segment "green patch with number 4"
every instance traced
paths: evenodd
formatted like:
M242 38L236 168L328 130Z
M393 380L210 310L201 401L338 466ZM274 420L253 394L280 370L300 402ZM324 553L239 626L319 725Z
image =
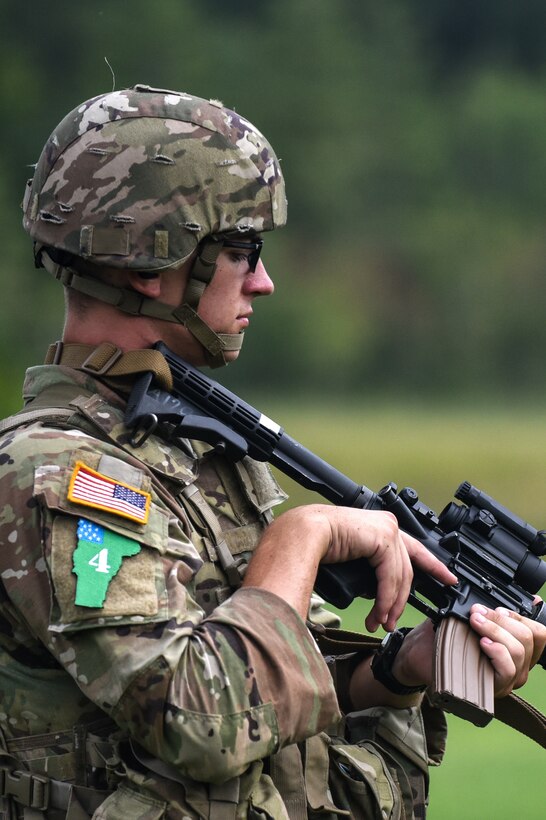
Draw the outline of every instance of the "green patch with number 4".
M73 555L73 571L76 575L77 579L75 603L80 606L98 608L103 606L109 584L118 572L125 557L133 556L140 552L141 548L139 543L131 539L108 530L83 518L78 521L78 544Z

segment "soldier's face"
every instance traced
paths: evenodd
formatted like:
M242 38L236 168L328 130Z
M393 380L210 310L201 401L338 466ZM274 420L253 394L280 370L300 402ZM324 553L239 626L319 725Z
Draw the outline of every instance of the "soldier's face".
M253 272L248 260L249 251L238 248L223 248L218 255L215 274L210 284L206 287L199 304L198 313L208 326L218 333L237 334L243 332L249 327L253 310L253 301L258 296L266 296L273 293L274 286L260 258ZM205 363L204 355L201 347L192 337L188 339L188 330L171 326L169 335L183 330L184 337L175 347L165 339L164 340L173 350L180 349L181 342L185 344L184 356L194 364L200 365ZM172 304L180 304L186 284L186 279L171 277L172 292L167 300ZM231 362L237 358L238 351L226 353L226 359ZM188 350L188 344L192 349Z
M211 282L204 292L198 310L199 315L217 332L232 333L239 333L246 330L249 325L253 311L253 301L258 296L271 295L274 290L274 286L261 260L259 260L254 271L250 269L247 251L226 248L221 251L218 257L216 272Z

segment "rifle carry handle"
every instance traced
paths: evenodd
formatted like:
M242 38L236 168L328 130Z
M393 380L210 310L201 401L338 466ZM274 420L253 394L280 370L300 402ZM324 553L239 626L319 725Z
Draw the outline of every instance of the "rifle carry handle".
M494 669L488 657L480 650L479 637L471 628L468 623L455 617L446 617L439 622L436 631L433 660L433 682L428 691L431 701L445 710L479 726L486 726L494 716Z

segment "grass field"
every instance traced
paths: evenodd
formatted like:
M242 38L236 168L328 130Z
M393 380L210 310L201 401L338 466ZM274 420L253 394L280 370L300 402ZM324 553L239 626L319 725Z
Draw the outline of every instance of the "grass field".
M509 412L500 408L465 409L457 412L440 408L426 410L416 405L385 408L329 407L322 398L319 405L290 407L269 402L260 406L295 438L354 479L376 490L391 480L401 486L409 485L418 490L421 500L438 512L452 497L460 481L468 480L538 528L546 528L546 426L542 411L528 409ZM529 820L542 820L546 815L544 800L546 795L544 750L518 733L496 722L481 729L451 716L448 749L444 764L431 772L431 803L428 820L512 820L519 817ZM546 713L546 670L534 669L529 681L519 693ZM344 614L344 625L353 629L362 628L367 603L355 602ZM291 494L290 506L316 498L283 476L282 484ZM421 617L409 608L400 623L413 624Z

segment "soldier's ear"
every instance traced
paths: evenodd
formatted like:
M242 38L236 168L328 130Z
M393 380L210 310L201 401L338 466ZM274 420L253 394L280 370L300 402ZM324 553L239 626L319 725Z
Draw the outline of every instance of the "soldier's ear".
M161 290L161 278L159 272L149 271L130 271L128 273L128 278L130 286L139 293L150 298L159 298Z

